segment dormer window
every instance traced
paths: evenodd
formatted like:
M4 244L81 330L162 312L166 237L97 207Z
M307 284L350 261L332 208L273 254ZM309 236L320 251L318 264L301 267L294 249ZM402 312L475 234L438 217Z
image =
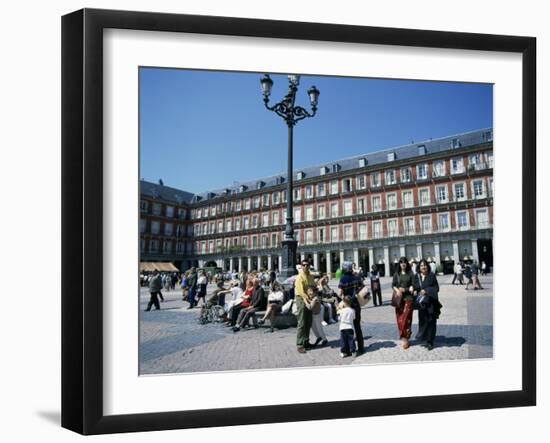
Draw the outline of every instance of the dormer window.
M452 149L456 149L460 147L460 140L457 138L453 138L451 142L451 147Z
M284 178L280 176L276 178L276 184L282 184L284 182Z
M332 172L335 173L339 171L340 169L340 165L338 164L333 164L332 167Z
M492 141L493 137L493 135L492 131L487 131L483 133L483 140L488 142Z
M260 189L266 184L262 181L258 181L256 184L256 189Z
M367 160L365 158L361 158L358 160L359 166L360 167L365 167L367 164Z
M320 168L320 175L324 175L328 173L329 170L328 167L324 166Z
M239 189L239 193L240 191L241 193L246 191L247 187L248 186L242 185L241 185Z
M215 197L216 195L215 193L211 192L210 191L207 195L207 199L211 199Z
M395 152L391 152L387 154L387 161L394 161L396 159L396 155Z
M427 153L426 146L424 145L419 145L418 148L418 155L425 155Z
M305 173L301 171L297 173L297 180L301 180L302 179L305 177Z

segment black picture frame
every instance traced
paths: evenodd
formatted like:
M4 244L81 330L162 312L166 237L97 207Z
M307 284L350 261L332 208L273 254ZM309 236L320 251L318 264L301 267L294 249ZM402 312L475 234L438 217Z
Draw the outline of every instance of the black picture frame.
M402 29L205 16L83 9L62 17L62 426L82 434L97 434L342 418L527 406L536 404L536 194L536 38ZM102 339L103 190L103 87L103 31L108 28L320 41L510 52L522 54L522 179L523 191L522 212L523 230L522 235L523 269L530 269L530 276L522 280L522 389L513 391L333 402L276 405L107 416L103 414L103 346Z

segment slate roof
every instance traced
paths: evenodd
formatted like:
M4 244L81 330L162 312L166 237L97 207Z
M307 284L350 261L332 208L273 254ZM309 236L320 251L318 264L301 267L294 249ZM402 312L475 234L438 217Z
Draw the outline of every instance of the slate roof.
M181 204L188 204L192 202L194 194L174 188L142 180L140 182L140 195L151 197L167 201L175 202Z
M449 136L441 138L423 141L366 154L351 157L301 169L295 169L293 178L295 181L299 172L305 173L303 179L321 176L320 169L327 166L329 175L332 171L332 165L339 165L338 172L360 168L359 159L366 159L366 166L380 165L384 163L392 163L388 159L388 154L395 153L395 161L406 159L419 158L423 156L456 149L452 147L452 141L458 138L460 148L471 146L492 141L492 127ZM198 194L200 201L221 196L228 196L227 192L239 192L240 187L244 185L246 191L257 190L257 182L263 182L262 190L281 183L276 181L281 178L286 182L286 172L272 176L260 178L250 181L237 183L227 187ZM420 146L425 146L425 154L419 154Z

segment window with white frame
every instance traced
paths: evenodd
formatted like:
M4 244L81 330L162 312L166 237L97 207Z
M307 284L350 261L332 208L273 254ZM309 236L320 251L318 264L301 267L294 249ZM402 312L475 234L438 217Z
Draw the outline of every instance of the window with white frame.
M305 188L305 197L306 199L310 199L313 198L314 194L313 193L313 185L307 185Z
M376 196L372 196L372 208L373 212L380 211L381 211L381 196L377 195Z
M226 223L226 232L228 232L232 231L232 220L227 220Z
M422 232L423 234L427 234L432 232L432 219L431 215L425 215L421 217L421 222Z
M488 181L488 188L489 196L492 197L494 195L494 191L493 178L489 178Z
M330 184L330 193L333 195L338 193L338 180L332 180Z
M473 194L475 199L481 198L485 198L485 193L484 184L483 180L474 180L472 184Z
M249 219L248 217L244 217L243 220L243 229L247 230L248 228L249 230Z
M333 226L332 228L331 226L331 242L338 242L339 240L339 229L337 226Z
M454 193L455 201L462 201L466 199L465 187L464 183L455 183L454 186Z
M445 161L443 160L438 160L433 163L433 177L444 177L446 174L446 168Z
M262 216L262 226L269 226L269 213L264 213Z
M421 206L426 206L430 205L430 196L429 189L427 188L425 189L420 189L419 192L419 201Z
M300 244L300 230L295 230L294 233L294 240L298 241Z
M326 229L324 228L318 228L317 233L317 239L318 243L322 243L326 242Z
M174 209L176 209L172 206L166 206L166 217L173 218L174 216Z
M326 190L325 183L318 183L317 186L317 195L321 197L326 195Z
M365 214L366 212L365 198L358 198L357 201L357 213L361 215Z
M294 211L294 222L301 222L301 208L295 208Z
M272 193L272 197L273 205L276 205L280 203L280 192L278 191Z
M492 152L487 152L486 155L487 163L487 167L492 169L494 164L493 156L493 152L491 151Z
M312 221L313 219L313 206L310 206L305 208L305 220L308 221Z
M252 249L256 249L258 246L258 241L257 236L252 236Z
M216 232L223 232L223 220L220 220L217 225L217 227L218 231Z
M356 177L356 185L358 190L366 189L366 176L364 175L360 175Z
M334 218L339 216L339 207L338 203L331 203L331 217Z
M371 186L373 187L377 187L381 186L381 177L380 172L375 172L371 173Z
M151 224L151 233L154 234L159 234L160 230L160 222L158 221L152 221Z
M263 194L262 197L262 205L266 207L269 206L269 194Z
M159 203L154 203L153 206L152 211L153 215L161 215L161 213L162 205Z
M398 220L396 219L391 219L387 221L388 235L391 237L397 236L398 234Z
M403 207L406 208L412 208L413 206L413 195L412 191L403 191L402 195Z
M146 219L140 219L140 232L143 233L146 231Z
M402 183L406 183L411 182L412 178L412 174L411 169L410 167L402 167L400 171L400 178Z
M423 179L427 179L428 176L427 169L428 171L427 164L420 164L416 166L416 174L417 180Z
M237 200L235 203L235 209L236 211L240 211L241 209L241 200Z
M457 174L465 172L464 163L463 157L455 157L451 159L451 174Z
M382 222L380 221L374 221L373 224L373 237L376 239L378 239L382 237Z
M397 194L395 193L390 193L386 195L387 199L387 208L388 210L392 210L397 209Z
M325 218L326 216L326 208L324 204L322 204L317 206L317 219L320 220Z
M236 218L235 221L235 230L239 231L241 228L241 220L240 218Z
M244 249L248 249L248 237L243 237L242 241L242 245Z
M476 170L485 169L485 165L482 160L482 154L480 153L474 153L469 155L469 166L473 167Z
M209 208L209 211L211 216L215 216L216 214L216 208L217 207L213 206Z
M358 225L359 235L359 240L367 240L367 224L365 223Z
M387 185L391 185L396 183L396 174L395 169L385 170L385 184Z
M272 233L271 236L271 247L278 247L278 244L277 233Z
M245 199L244 204L244 208L245 210L249 210L251 206L251 200L248 198L249 199Z
M266 235L262 235L261 238L261 248L265 248L264 249L268 247L268 236Z
M209 230L209 226L207 223L203 224L203 234L215 233L214 232L214 222L210 223L210 228Z
M280 222L279 217L279 211L276 211L272 213L273 223L274 226L279 225Z
M476 226L479 228L485 228L489 227L488 212L489 211L486 208L482 209L476 209L475 213L476 219Z
M150 240L149 243L149 251L152 253L158 253L159 249L159 241L157 240Z
M305 244L310 245L308 244L313 244L313 231L311 230L306 230L305 233Z
M444 203L448 201L447 189L447 185L441 185L436 187L436 191L437 199L438 203Z
M342 192L347 193L352 191L352 179L350 178L344 178L346 179L342 179Z
M140 208L141 212L146 212L148 208L148 202L145 200L140 200Z
M173 224L171 223L165 223L164 228L164 234L168 236L171 236L173 232Z
M301 200L301 188L293 188L293 201L297 201Z
M346 200L348 201L344 201L344 216L349 216L353 215L352 210L352 201L350 200Z
M469 226L468 212L466 211L459 211L456 213L457 225L459 230L464 230L468 228Z
M455 138L451 140L451 147L452 149L456 149L460 147L460 143L458 138Z
M344 241L352 241L353 239L353 234L352 225L345 225L344 228Z
M441 213L439 214L438 215L438 230L441 232L449 231L450 229L449 213Z
M206 254L207 250L207 245L206 241L202 241L204 242L201 242L201 252L202 254Z
M414 217L408 217L404 219L404 231L405 235L414 235L415 233L415 222Z

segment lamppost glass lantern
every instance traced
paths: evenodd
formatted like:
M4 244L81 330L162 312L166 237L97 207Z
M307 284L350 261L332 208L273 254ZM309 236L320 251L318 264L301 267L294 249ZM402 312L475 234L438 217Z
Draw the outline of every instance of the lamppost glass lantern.
M261 78L260 82L261 82L262 89L264 97L266 98L270 96L273 84L273 80L266 74L265 76Z
M314 86L312 86L307 92L309 96L312 107L317 107L318 102L318 98L320 94L320 91Z
M292 74L287 76L291 84L296 87L299 85L300 77L300 75Z

